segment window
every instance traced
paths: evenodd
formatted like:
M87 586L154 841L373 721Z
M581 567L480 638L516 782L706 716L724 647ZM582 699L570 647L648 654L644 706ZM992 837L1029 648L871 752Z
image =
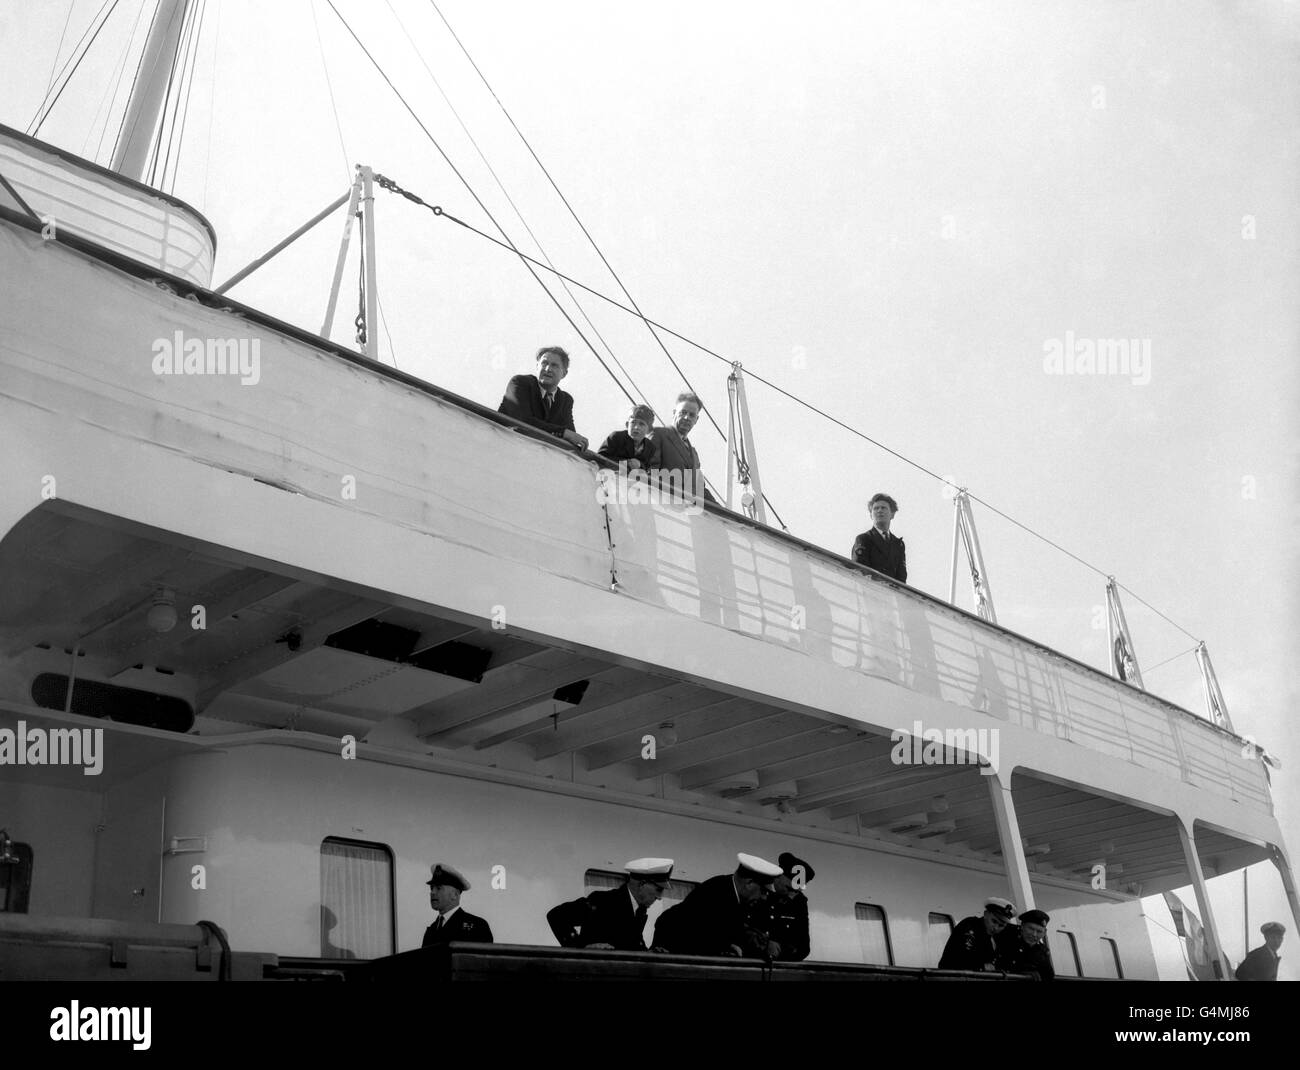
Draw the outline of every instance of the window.
M937 964L942 956L946 944L954 929L954 924L952 916L940 913L931 912L928 916L928 922L926 932L927 959L929 963Z
M1117 944L1114 939L1101 936L1103 972L1104 976L1122 979L1124 976Z
M1049 949L1054 967L1057 973L1063 976L1083 976L1076 941L1073 933L1059 929L1049 935Z
M394 864L391 849L381 844L330 837L321 842L321 958L370 959L392 954L395 949Z
M654 922L662 911L684 899L697 886L695 882L676 880L670 880L659 902L650 908L647 917L647 927L643 935L648 942L650 938L648 934L652 932ZM584 877L584 896L598 891L622 887L628 878L626 873L596 870L587 870Z
M869 964L894 965L894 960L886 916L882 907L859 903L854 905L860 944L863 952L863 962Z

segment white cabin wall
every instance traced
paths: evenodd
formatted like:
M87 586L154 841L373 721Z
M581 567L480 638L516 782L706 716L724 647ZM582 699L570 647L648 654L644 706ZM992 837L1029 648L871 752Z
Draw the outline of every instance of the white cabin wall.
M425 883L431 862L444 861L462 870L474 885L461 905L488 920L498 942L555 946L544 915L552 905L583 894L583 875L588 868L619 870L631 856L666 855L677 859L676 877L697 882L734 868L737 850L775 859L785 849L806 858L817 872L810 889L813 959L862 962L854 911L856 901L880 905L887 912L897 965L928 966L924 928L928 911L950 912L956 920L978 911L984 896L1007 893L1004 881L992 874L871 850L716 822L703 810L699 818L361 760L345 761L328 753L254 744L176 762L169 791L166 835L207 835L210 849L205 856L180 856L165 863L164 921L187 923L206 917L226 927L235 948L306 956L319 955L320 844L331 835L386 844L395 855L397 950L416 949L431 918ZM1117 916L1139 913L1136 903L1106 904L1079 934L1081 953L1097 940L1100 919L1126 933L1119 938L1126 964L1137 961L1140 936ZM191 889L190 867L197 862L206 865L207 889ZM492 888L493 867L499 866L505 887Z
M30 844L33 852L33 864L29 914L87 917L92 915L97 826L101 816L102 796L100 792L73 790L34 783L29 779L0 779L0 827L5 828L16 841Z

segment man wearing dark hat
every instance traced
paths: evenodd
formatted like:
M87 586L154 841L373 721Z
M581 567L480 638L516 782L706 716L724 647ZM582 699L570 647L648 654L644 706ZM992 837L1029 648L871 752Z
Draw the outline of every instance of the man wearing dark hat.
M747 913L748 906L762 900L781 871L779 867L758 857L742 853L737 855L738 867L734 873L712 877L693 890L683 902L665 911L658 920L655 931L655 944L673 953L765 958L765 934L757 933L748 922Z
M1240 981L1276 981L1280 956L1278 952L1286 931L1285 926L1277 922L1267 922L1260 929L1266 942L1249 953L1235 971L1235 978Z
M995 971L998 954L996 939L1015 915L1014 905L1008 900L990 896L986 901L983 916L971 916L959 923L949 938L938 965L940 969L979 971Z
M644 932L649 908L662 896L670 878L674 864L672 859L644 858L626 863L627 881L623 887L598 892L554 907L547 915L547 921L562 947L645 951Z
M426 929L421 947L444 945L452 941L493 942L493 936L487 921L460 908L459 903L462 893L470 889L470 883L455 867L442 863L436 863L431 866L431 878L427 883L430 889L430 905L439 914L434 923Z
M1054 980L1054 971L1046 941L1047 927L1051 917L1043 911L1035 909L1020 914L1019 925L1008 925L996 938L999 953L996 963L996 968L1005 972L1029 974L1040 980Z
M808 901L802 890L814 877L814 871L810 865L789 852L783 852L777 860L782 874L774 879L770 896L751 911L751 924L755 929L767 934L767 957L778 960L799 961L806 959L810 951Z

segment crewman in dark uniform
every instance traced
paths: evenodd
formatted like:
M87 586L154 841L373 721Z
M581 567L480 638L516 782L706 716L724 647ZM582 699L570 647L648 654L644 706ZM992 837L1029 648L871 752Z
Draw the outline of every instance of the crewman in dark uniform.
M782 873L773 882L771 895L751 909L750 917L753 928L766 934L766 957L774 960L799 961L806 959L810 951L808 901L802 890L814 877L814 870L808 863L786 851L777 858Z
M627 881L622 887L598 892L554 907L547 915L547 921L562 947L645 951L644 931L648 910L663 894L670 879L674 863L672 859L642 858L626 863Z
M749 905L761 901L782 871L778 866L758 857L742 853L737 855L738 866L735 872L710 878L694 889L683 902L665 911L656 922L654 943L673 953L765 958L766 934L757 933L746 916Z
M426 929L421 947L444 945L452 941L493 942L493 936L488 922L460 908L459 904L462 893L470 890L470 883L455 867L442 863L436 863L431 866L431 877L428 883L430 890L430 905L439 914L434 923Z
M1046 941L1047 927L1051 917L1044 911L1033 909L1020 914L1019 926L1009 925L995 938L999 952L995 968L1006 972L1029 974L1040 980L1054 980L1054 971Z
M995 971L998 954L996 939L1015 915L1015 907L1010 901L996 896L986 899L983 916L971 916L959 923L948 940L938 965L940 969L979 971Z
M1280 956L1278 952L1286 931L1285 926L1277 922L1269 922L1261 926L1261 932L1265 939L1265 944L1251 951L1234 972L1238 981L1276 981Z

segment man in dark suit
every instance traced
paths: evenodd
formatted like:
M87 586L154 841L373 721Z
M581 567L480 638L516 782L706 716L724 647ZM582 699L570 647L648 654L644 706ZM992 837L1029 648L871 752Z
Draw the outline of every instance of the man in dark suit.
M978 971L995 971L998 955L997 938L1015 915L1014 905L1007 900L991 896L985 903L983 916L970 916L959 923L950 936L938 964L939 969Z
M1034 909L1020 914L1019 925L1007 925L995 939L999 953L995 964L998 969L1006 972L1029 974L1040 980L1054 980L1054 971L1046 941L1047 927L1051 918L1046 912Z
M647 951L643 935L649 909L662 895L671 876L673 859L643 858L626 863L627 881L622 887L598 892L554 907L547 915L547 921L562 947Z
M783 852L777 860L782 873L774 880L770 896L751 910L751 925L767 935L767 957L785 961L801 961L807 958L810 952L808 901L802 890L814 878L814 871L810 865L789 852Z
M569 355L561 347L546 347L539 350L536 356L536 375L516 375L509 382L498 411L549 433L563 438L580 449L587 449L588 440L576 432L573 417L573 397L559 388L560 381L568 375Z
M897 503L889 495L878 493L872 497L869 506L873 521L873 528L857 536L851 554L852 560L906 584L907 576L905 546L903 540L890 533L890 524L898 509Z
M703 405L695 393L685 392L678 395L673 412L673 427L654 427L652 437L658 449L658 477L663 483L696 500L702 495L707 501L717 502L704 484L698 452L686 438L698 420Z
M470 882L451 865L436 863L431 866L430 891L430 905L438 914L437 920L425 931L422 947L439 946L454 941L463 941L493 943L493 937L489 924L482 918L475 916L460 908L459 904L462 893L469 890Z
M655 944L675 953L686 954L765 958L766 954L765 934L755 931L747 916L748 906L762 900L781 871L779 867L758 857L742 853L737 855L738 867L735 873L712 877L694 889L683 902L665 911L658 920L655 930Z
M1276 981L1280 956L1278 952L1286 931L1284 926L1277 922L1269 922L1260 927L1265 940L1265 944L1251 951L1234 972L1238 981Z

